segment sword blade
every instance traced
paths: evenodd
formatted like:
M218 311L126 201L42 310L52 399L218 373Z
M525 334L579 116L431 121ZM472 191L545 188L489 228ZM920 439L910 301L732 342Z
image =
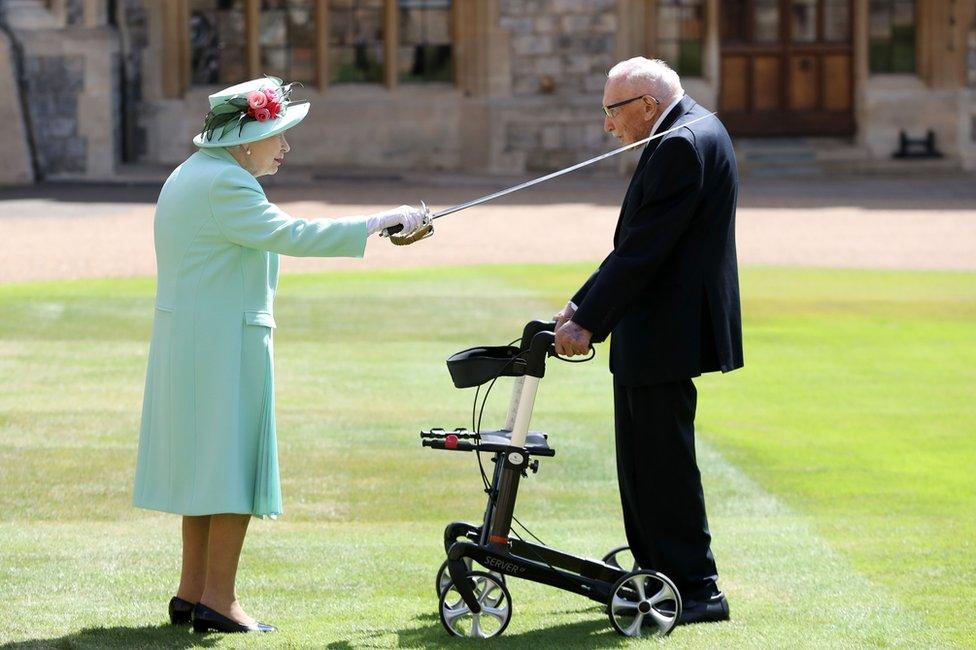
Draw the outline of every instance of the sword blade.
M498 198L555 178L616 155L625 151L633 149L706 118L713 116L717 112L710 113L639 141L632 143L565 168L497 192L474 199L445 209L431 215L431 219L437 219Z

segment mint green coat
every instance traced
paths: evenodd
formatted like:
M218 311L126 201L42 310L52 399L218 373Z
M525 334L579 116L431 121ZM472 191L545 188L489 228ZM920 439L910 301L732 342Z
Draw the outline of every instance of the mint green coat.
M156 207L154 227L158 277L154 321L145 389L133 501L139 507L187 515L230 513L275 516L282 512L275 429L272 336L275 326L273 302L278 280L278 255L363 257L367 235L365 218L326 220L296 220L269 202L257 181L223 148L199 149L174 171L163 186Z

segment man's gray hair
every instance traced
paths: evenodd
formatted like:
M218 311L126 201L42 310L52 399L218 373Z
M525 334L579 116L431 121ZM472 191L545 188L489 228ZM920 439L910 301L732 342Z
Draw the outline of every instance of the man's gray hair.
M642 57L636 57L620 62L613 66L608 73L608 79L615 79L620 78L640 90L644 90L666 104L674 98L684 94L678 74L662 60Z

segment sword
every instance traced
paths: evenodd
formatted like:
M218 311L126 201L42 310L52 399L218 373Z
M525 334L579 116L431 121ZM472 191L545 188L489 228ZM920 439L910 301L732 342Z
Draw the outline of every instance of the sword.
M433 234L432 221L457 212L476 206L561 176L629 150L636 148L709 117L714 116L717 112L711 112L706 115L673 127L664 131L565 168L519 184L445 209L432 214L422 201L421 206L427 214L423 224L413 233L402 237L411 238L416 233L425 232L413 242ZM382 231L381 236L390 236L402 231L402 225L397 224ZM401 241L400 244L412 242Z

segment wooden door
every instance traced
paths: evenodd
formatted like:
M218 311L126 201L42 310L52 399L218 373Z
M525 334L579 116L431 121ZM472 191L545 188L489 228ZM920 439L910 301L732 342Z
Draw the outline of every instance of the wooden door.
M733 134L758 136L815 135L846 135L854 132L852 42L853 0L733 0L720 2L721 48L720 110L723 121Z

